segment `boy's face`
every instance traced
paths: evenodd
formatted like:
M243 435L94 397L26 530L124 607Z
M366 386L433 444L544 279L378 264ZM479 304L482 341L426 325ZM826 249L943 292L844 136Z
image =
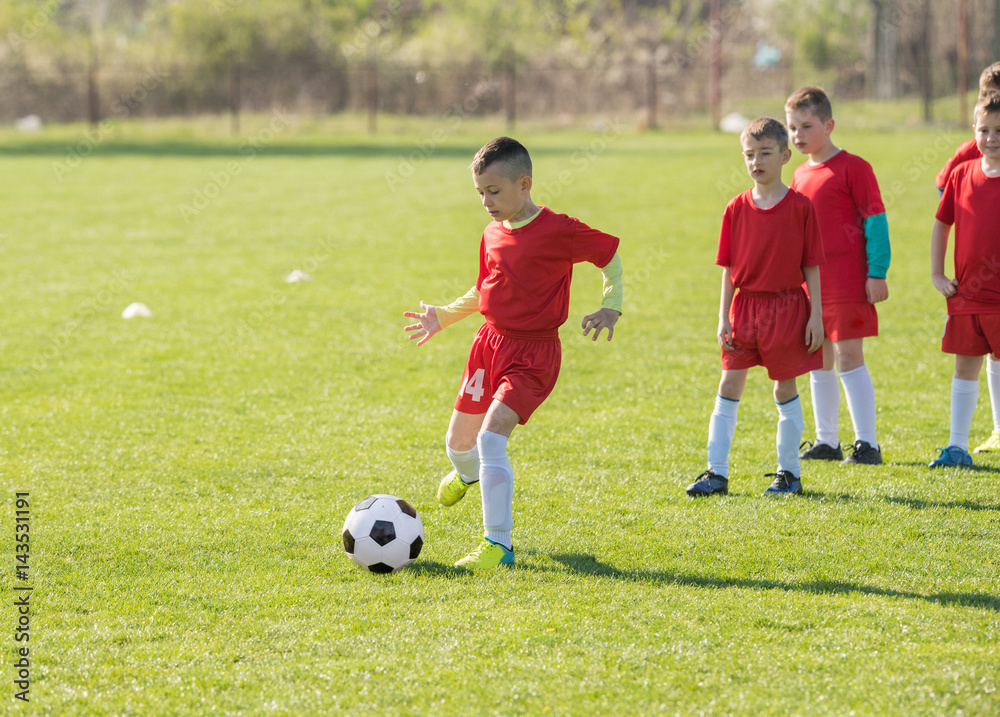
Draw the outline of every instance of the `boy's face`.
M810 155L819 153L826 148L830 141L830 136L833 130L834 122L832 118L823 123L812 111L800 109L786 112L786 123L788 128L791 143L803 154Z
M782 166L789 161L791 154L789 149L781 147L774 139L768 138L757 139L748 135L742 142L742 153L749 175L757 185L767 185L781 181L781 174Z
M977 146L983 156L992 162L1000 162L1000 113L994 112L978 115L974 127Z
M521 216L530 202L531 177L525 175L516 180L510 179L509 168L502 163L496 162L485 168L481 174L472 173L474 184L483 205L493 220L500 222L507 221L517 221L528 217Z

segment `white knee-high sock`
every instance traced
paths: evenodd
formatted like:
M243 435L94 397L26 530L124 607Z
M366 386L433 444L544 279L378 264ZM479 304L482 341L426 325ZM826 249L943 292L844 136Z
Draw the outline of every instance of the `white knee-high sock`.
M987 381L991 405L994 431L1000 431L1000 361L994 361L992 355L988 355L986 365Z
M709 433L707 448L708 456L708 468L717 475L728 478L729 460L729 454L737 423L739 400L728 399L717 395L714 408L710 418Z
M864 441L878 449L876 434L876 407L874 387L866 364L849 371L840 373L840 379L843 385L849 412L851 417L855 435L855 441Z
M839 421L840 387L835 369L828 370L815 370L810 372L810 383L816 432L816 443L822 443L836 448L839 444Z
M479 481L480 467L480 456L478 444L468 451L459 452L453 449L446 443L446 451L450 460L463 481L470 484Z
M511 537L512 524L513 471L506 452L508 438L496 433L481 431L477 437L481 463L480 474L483 517L485 537L510 549L512 548Z
M960 447L968 451L968 441L978 397L979 384L977 380L973 381L960 379L953 377L951 391L951 407L950 430L948 445Z
M799 448L804 427L804 420L800 398L796 397L784 403L776 403L779 415L776 440L779 471L790 471L797 479L800 475L801 471L799 457Z

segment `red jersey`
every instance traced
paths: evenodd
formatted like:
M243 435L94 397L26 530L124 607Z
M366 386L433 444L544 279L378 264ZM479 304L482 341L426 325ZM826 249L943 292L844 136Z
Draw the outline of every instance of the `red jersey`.
M939 189L943 189L948 177L955 167L970 160L982 158L982 155L974 138L965 142L958 147L954 156L949 159L937 176L936 181L936 185Z
M1000 314L1000 187L1000 177L986 177L979 161L968 161L955 167L946 182L943 195L935 217L944 224L954 225L954 253L955 277L958 282L957 293L948 299L948 315L977 314Z
M806 162L796 168L790 187L812 199L820 224L826 262L820 269L823 304L867 302L865 286L868 275L867 245L864 224L868 217L885 213L885 209L875 175L869 163L857 156L842 150L825 162L815 165Z
M734 287L748 291L775 293L798 289L804 281L803 267L823 264L824 256L819 224L811 200L790 188L785 197L771 209L759 209L753 202L751 189L742 193L729 202L723 215L716 264L729 267Z
M491 222L483 232L480 249L480 269L476 287L480 292L479 309L489 322L500 329L524 332L548 332L558 329L568 318L570 288L574 263L589 261L601 269L609 263L617 251L619 239L590 227L574 218L544 208L528 225L514 229L507 228L500 222Z

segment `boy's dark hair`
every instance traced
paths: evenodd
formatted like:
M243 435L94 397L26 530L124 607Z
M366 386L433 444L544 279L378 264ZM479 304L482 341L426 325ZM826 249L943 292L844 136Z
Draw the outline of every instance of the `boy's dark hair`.
M819 86L807 86L801 88L792 94L785 103L785 111L793 111L806 110L815 115L822 123L832 118L832 106L826 92Z
M747 137L751 137L756 140L771 139L775 141L779 146L783 150L788 148L788 133L786 128L782 122L770 117L758 117L750 122L748 126L744 129L741 135L741 144L745 141Z
M988 91L981 94L974 111L974 117L976 121L986 114L1000 113L1000 92L996 91Z
M523 176L532 176L532 163L527 149L518 141L506 136L502 136L491 140L478 151L471 165L472 171L476 174L482 174L487 168L495 163L501 163L505 165L504 174L514 182Z
M990 91L1000 91L1000 62L995 62L984 69L980 77L979 85L980 89L980 96Z

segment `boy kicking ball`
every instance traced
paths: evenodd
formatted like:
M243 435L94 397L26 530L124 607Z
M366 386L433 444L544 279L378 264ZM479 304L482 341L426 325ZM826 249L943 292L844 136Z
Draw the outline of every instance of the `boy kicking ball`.
M948 176L932 230L931 245L932 284L947 300L947 316L941 351L955 355L955 371L951 386L951 412L948 444L930 464L931 468L974 465L968 450L968 441L978 397L978 379L985 355L1000 352L1000 277L997 272L996 234L1000 223L1000 92L981 94L975 110L974 136L982 158L958 165ZM954 257L955 279L944 274L949 232L955 226Z
M605 328L609 341L621 312L623 291L621 262L617 252L619 240L568 216L535 205L531 198L532 166L528 152L518 141L502 136L481 147L471 165L474 187L492 220L483 233L480 244L479 277L474 287L464 296L444 308L421 303L422 312L404 312L404 316L418 320L404 329L421 345L437 332L471 313L480 312L486 319L474 340L446 436L446 452L455 469L440 482L437 495L441 505L450 506L462 499L471 484L481 482L484 537L477 547L455 565L481 571L515 563L511 538L514 471L507 455L507 442L515 426L524 424L554 388L562 359L558 328L568 319L570 287L574 263L585 261L595 264L604 273L604 296L601 309L583 318L583 335L593 330L595 342Z
M824 260L819 225L811 200L782 184L781 171L790 158L787 129L777 120L763 116L752 121L741 136L742 155L754 187L731 200L724 211L716 262L723 269L719 321L717 336L721 349L722 377L709 425L708 468L685 491L693 497L728 493L729 454L736 427L738 409L750 367L763 365L774 382L774 398L779 415L777 427L777 471L764 495L800 494L802 490L798 450L805 424L795 378L822 366L823 327L819 267ZM803 280L808 288L808 297L802 287Z

